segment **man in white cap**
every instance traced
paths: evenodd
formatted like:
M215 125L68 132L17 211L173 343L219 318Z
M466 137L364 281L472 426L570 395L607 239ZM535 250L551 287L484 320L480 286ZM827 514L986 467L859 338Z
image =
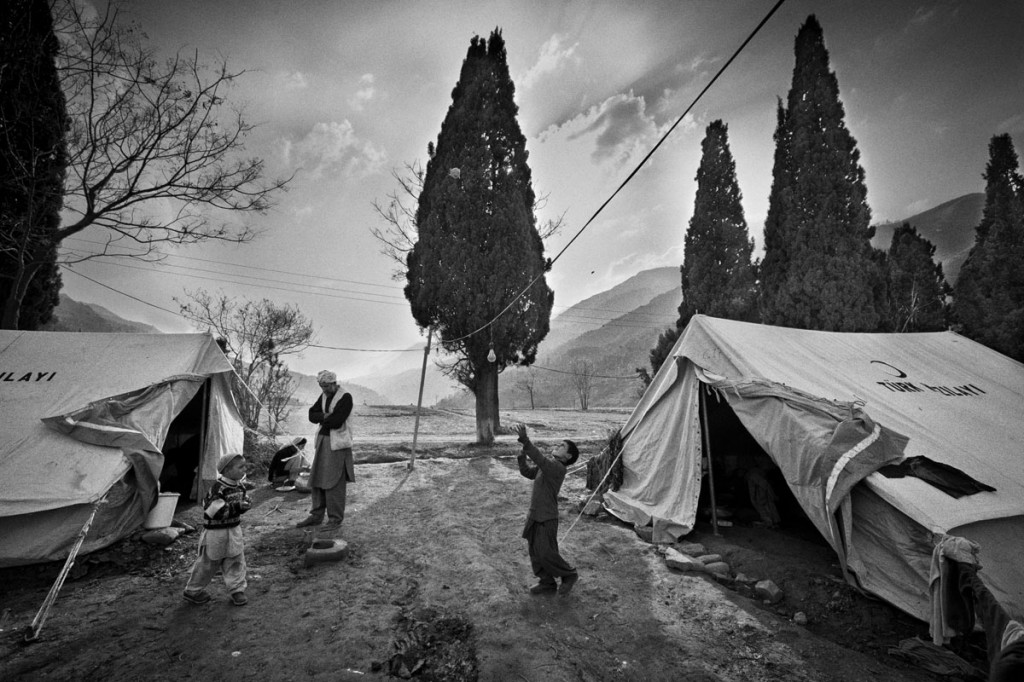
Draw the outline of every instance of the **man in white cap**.
M349 421L354 403L350 394L340 390L335 372L324 370L319 372L317 378L322 394L309 409L309 421L320 426L315 437L314 458L310 473L310 485L312 489L310 516L297 524L297 527L319 526L327 515L325 530L335 531L339 529L344 519L347 483L355 480L352 450L352 430Z

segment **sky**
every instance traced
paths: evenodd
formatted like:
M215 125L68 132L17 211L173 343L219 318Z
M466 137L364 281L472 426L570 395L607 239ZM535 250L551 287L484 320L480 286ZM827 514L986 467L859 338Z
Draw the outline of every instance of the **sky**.
M197 331L174 312L190 291L297 306L314 324L316 345L287 363L306 374L329 368L346 378L369 374L397 355L383 352L424 346L425 336L413 321L392 261L370 230L387 227L373 208L399 189L393 174L416 162L425 165L428 143L435 143L471 39L502 29L536 194L547 197L538 214L539 223L562 216L564 228L545 242L546 257L563 252L547 276L555 295L554 315L649 268L681 265L683 239L693 208L701 142L709 122L725 121L750 234L760 248L771 180L777 100L789 92L794 62L793 39L812 13L820 22L851 132L861 153L873 223L902 219L968 193L983 192L989 140L1009 132L1019 151L1024 141L1024 3L1014 0L858 0L787 0L702 97L695 99L775 4L774 0L538 1L416 1L128 0L127 9L159 54L191 53L245 72L229 95L256 127L246 140L246 154L263 158L269 177L294 177L266 215L221 215L218 219L248 224L262 234L247 244L208 243L166 250L159 265L109 258L90 260L64 272L64 293L169 332ZM690 111L628 184L594 217L600 207L689 107ZM104 234L90 229L66 242L76 250L92 249ZM586 315L610 319L629 311L593 310Z

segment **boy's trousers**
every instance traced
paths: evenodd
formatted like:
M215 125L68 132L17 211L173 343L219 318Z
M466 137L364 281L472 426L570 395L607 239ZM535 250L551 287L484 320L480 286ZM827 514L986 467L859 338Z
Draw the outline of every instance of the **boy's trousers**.
M201 546L199 552L199 556L193 566L185 591L189 593L199 592L210 584L217 566L222 572L224 583L229 593L242 592L247 588L246 573L246 566L244 553L216 560L208 558L206 546Z
M578 575L576 569L569 565L560 554L557 541L558 518L543 522L529 521L524 529L523 536L529 542L529 554L533 571L542 583L554 583L555 579Z

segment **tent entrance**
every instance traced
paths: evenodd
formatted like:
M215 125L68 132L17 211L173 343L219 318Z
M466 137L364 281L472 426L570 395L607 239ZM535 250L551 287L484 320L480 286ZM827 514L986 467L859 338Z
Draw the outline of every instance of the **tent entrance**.
M715 505L719 521L726 520L739 525L777 528L806 539L825 544L825 540L820 535L789 488L780 469L747 430L726 400L702 383L698 391L701 404L701 429L707 436L705 445L710 455L702 466L701 488L698 503L698 520L710 523L712 502L711 485L713 480ZM708 461L713 468L709 476L707 471Z
M185 407L171 422L163 447L164 461L160 477L160 491L179 493L181 502L196 499L198 479L197 472L204 448L207 408L211 380L207 379Z

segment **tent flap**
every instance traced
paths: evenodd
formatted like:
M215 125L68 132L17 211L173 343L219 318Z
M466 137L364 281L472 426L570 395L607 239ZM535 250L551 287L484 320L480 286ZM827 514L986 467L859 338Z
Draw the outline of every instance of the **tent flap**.
M0 537L0 567L61 558L75 540L95 501L104 500L83 546L85 552L114 542L140 526L154 500L164 459L161 451L172 422L205 384L210 387L206 401L206 448L200 468L229 450L241 452L242 424L229 390L225 389L232 367L210 334L124 334L0 331L0 469Z
M1024 580L1024 468L1020 460L1024 433L1024 365L952 332L905 334L840 333L800 330L696 316L692 318L623 429L623 486L605 497L609 511L630 522L660 524L688 532L694 524L700 487L702 450L697 391L702 380L716 389L749 433L776 464L803 510L864 588L925 621L928 595L922 593L921 564L932 553L934 537L960 528L980 538L981 560L1008 609L1024 614ZM880 467L914 457L926 457L996 489L955 497L912 477L890 479L876 473Z

